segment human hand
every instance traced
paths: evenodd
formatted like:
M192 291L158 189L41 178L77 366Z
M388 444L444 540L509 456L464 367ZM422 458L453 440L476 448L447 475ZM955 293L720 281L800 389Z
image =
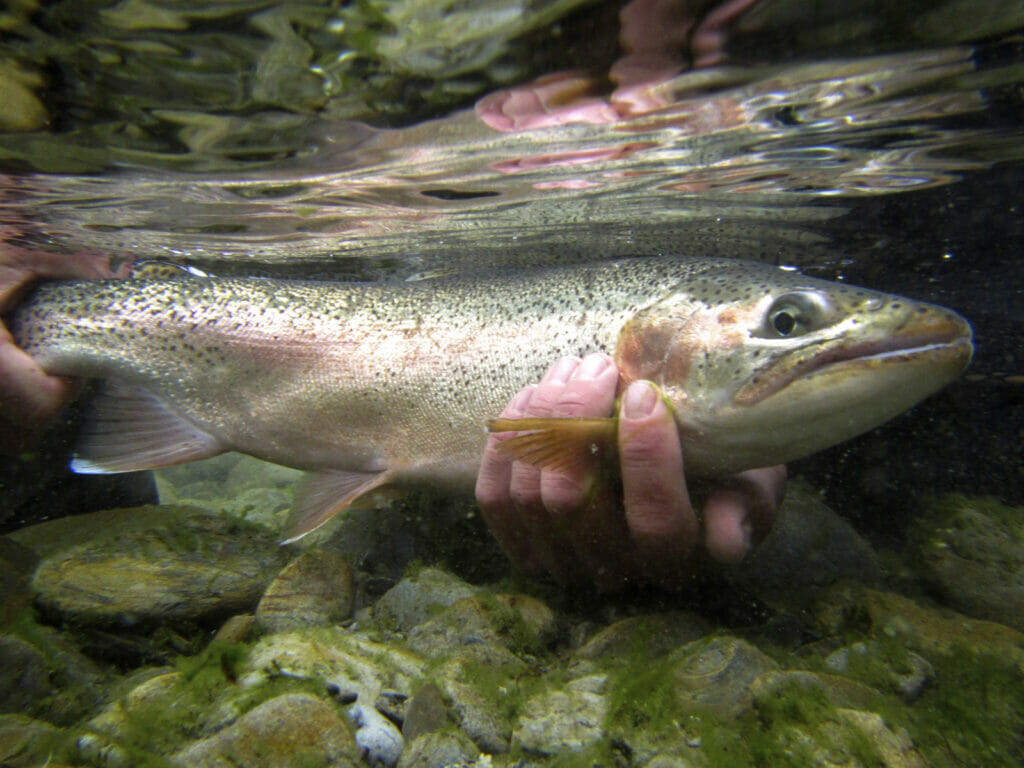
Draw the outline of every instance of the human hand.
M547 572L563 583L590 580L603 590L614 591L636 582L651 582L668 587L680 585L689 573L689 557L701 541L712 557L723 562L737 562L769 531L784 491L785 469L779 466L740 473L709 494L703 510L703 534L689 495L683 469L682 451L674 418L656 388L648 382L633 382L623 394L617 436L622 489L600 482L598 457L583 469L544 470L513 459L499 450L498 443L507 436L493 434L487 443L476 486L476 496L490 528L513 563L527 572ZM581 360L566 357L551 367L539 383L522 389L507 406L502 417L604 417L613 413L619 372L610 357L596 353Z
M47 375L33 359L17 347L9 330L0 322L0 444L4 453L15 453L30 445L42 426L55 415L72 393L72 383L65 378ZM109 258L85 253L62 254L28 249L0 242L0 316L7 314L14 308L32 282L42 279L93 279L128 276L131 264L127 263L112 271Z

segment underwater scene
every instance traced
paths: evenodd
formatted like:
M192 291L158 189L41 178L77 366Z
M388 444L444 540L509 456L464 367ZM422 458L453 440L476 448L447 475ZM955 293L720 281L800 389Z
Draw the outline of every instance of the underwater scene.
M289 767L928 768L1024 766L1024 104L1024 2L1010 0L309 0L7 0L0 20L0 767Z

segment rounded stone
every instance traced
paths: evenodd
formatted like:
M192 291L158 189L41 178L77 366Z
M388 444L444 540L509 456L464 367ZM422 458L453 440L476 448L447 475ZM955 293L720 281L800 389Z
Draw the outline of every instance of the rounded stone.
M672 654L672 677L677 686L681 701L715 710L724 715L737 717L751 707L751 684L760 674L778 668L778 664L751 644L734 637L718 636L688 644Z
M297 764L358 765L352 733L344 718L333 706L310 694L286 694L264 702L214 735L191 744L171 758L175 764L192 768L221 768L228 765L238 768L289 768Z
M54 533L75 544L44 556L31 581L38 602L43 609L61 617L122 625L151 621L196 620L250 610L284 558L281 549L271 537L226 519L187 508L147 507L135 510L149 525L136 524L123 530L96 529L87 518L79 522L82 534L76 532L78 518L67 519Z
M464 598L470 597L478 591L475 587L444 571L436 568L424 568L412 576L404 578L381 597L374 606L374 617L385 626L400 632L407 632L426 621L443 609Z
M353 573L347 561L338 554L322 550L310 550L303 553L285 567L272 581L261 598L256 610L256 621L265 633L286 632L306 627L329 626L345 620L351 615L354 598Z

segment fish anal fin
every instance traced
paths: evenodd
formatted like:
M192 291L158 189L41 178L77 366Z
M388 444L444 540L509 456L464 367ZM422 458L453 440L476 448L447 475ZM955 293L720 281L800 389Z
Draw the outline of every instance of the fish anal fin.
M617 419L611 418L501 418L490 420L486 425L492 433L515 432L523 433L502 439L497 445L499 451L520 461L548 470L573 473L583 471L593 466L594 456L614 445L617 431Z
M334 470L322 470L306 474L297 491L291 513L285 527L283 544L293 543L326 523L341 511L351 506L362 496L386 484L391 478L389 471L365 472Z
M109 381L104 383L91 403L78 438L71 467L76 473L97 474L129 472L169 466L212 457L228 449L217 439L175 413L158 397L141 388L119 382Z

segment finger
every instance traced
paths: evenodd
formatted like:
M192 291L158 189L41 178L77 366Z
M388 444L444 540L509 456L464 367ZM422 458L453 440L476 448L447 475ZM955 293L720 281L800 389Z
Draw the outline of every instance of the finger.
M713 558L721 562L732 563L738 562L767 535L773 523L783 496L786 473L783 465L773 467L751 470L737 475L729 480L729 487L714 491L705 503L704 512L706 547Z
M703 511L706 538L705 542L708 552L715 560L725 563L738 563L752 547L753 537L753 526L746 496L738 490L727 489L713 492L705 503Z
M534 466L518 461L512 464L509 492L517 514L527 531L529 546L525 568L530 571L546 571L559 581L565 583L571 581L575 570L574 561L568 548L568 542L556 530L550 515L544 507L541 492L541 470ZM567 357L555 363L545 374L533 392L524 415L531 417L547 417L551 415L565 385L581 362L579 358Z
M0 242L0 312L6 312L13 308L24 288L32 282L41 279L96 279L116 276L111 272L109 257L85 253L64 254L23 248ZM122 276L127 265L122 265L117 276Z
M579 358L567 357L560 360L550 367L534 390L524 415L531 417L550 417L567 382L581 362ZM530 507L540 506L542 502L540 488L541 470L531 464L523 462L515 462L512 467L510 489L517 506Z
M70 394L70 384L64 379L46 374L32 358L16 346L10 332L0 324L0 413L15 425L31 427L43 424L57 412Z
M683 470L682 450L674 417L655 386L647 381L635 381L624 392L619 422L618 439L626 519L632 541L654 574L670 575L681 572L685 560L698 541L699 529L698 522L690 501Z
M591 466L574 472L549 470L541 472L541 497L556 536L570 545L572 560L566 571L585 577L603 591L621 590L625 578L636 566L629 546L622 546L628 537L617 492L610 487L594 488L599 459L596 455ZM609 355L598 353L586 356L567 381L552 411L554 417L603 417L613 413L618 381L618 371Z
M516 512L509 490L513 460L497 448L503 436L492 434L489 438L483 455L475 489L476 498L489 528L508 557L517 568L526 569L528 565L529 540L527 527ZM511 400L501 415L510 418L522 418L535 388L531 385L523 389Z
M549 414L555 417L604 417L612 414L618 382L618 372L610 357L604 354L592 354L583 359L567 380ZM542 471L540 481L540 490L543 506L555 517L565 517L581 510L593 481L597 460L596 456L589 468L576 470Z

